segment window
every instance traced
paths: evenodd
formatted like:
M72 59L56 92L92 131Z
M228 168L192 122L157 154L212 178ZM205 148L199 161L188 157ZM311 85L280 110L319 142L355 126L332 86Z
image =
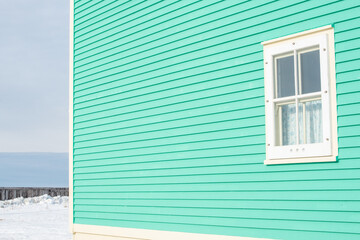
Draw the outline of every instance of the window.
M330 161L335 161L337 154L337 137L335 79L333 30L331 26L321 28L270 41L264 42L265 92L266 120L266 164Z

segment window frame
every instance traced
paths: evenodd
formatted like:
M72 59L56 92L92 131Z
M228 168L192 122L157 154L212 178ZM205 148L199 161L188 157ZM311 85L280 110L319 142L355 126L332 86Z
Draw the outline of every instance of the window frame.
M336 161L336 156L338 155L337 142L336 97L334 44L333 29L330 25L320 28L268 41L262 43L264 47L264 70L265 92L265 108L266 130L266 157L265 164L299 163L310 162ZM275 74L274 69L276 57L290 55L294 54L295 78L299 76L297 70L299 66L298 61L299 57L298 53L315 48L319 48L320 62L320 70L321 88L320 92L301 94L301 96L306 96L310 97L313 95L321 96L322 108L322 120L323 134L321 143L276 146L276 118L275 114L276 108L275 103L284 101L288 99L294 99L298 100L304 98L297 95L297 86L295 86L295 96L279 98L275 97ZM299 121L297 116L295 120Z

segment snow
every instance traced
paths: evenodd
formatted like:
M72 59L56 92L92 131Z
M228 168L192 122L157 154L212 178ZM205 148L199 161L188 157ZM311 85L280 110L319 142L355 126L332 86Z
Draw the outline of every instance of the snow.
M0 240L46 240L50 239L55 240L68 240L72 239L69 230L68 197L53 197L46 195L30 198L20 198L4 201L0 201Z

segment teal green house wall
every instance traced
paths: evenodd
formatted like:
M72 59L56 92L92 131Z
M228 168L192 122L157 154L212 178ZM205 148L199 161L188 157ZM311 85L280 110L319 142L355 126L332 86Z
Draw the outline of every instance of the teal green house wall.
M288 240L319 239L354 240L360 237L360 0L347 0L237 1L233 0L181 1L134 0L128 1L102 1L78 0L74 2L73 133L73 223L81 224L146 229ZM329 163L265 165L265 128L263 48L261 42L320 27L331 24L335 32L335 47L338 126L338 161Z

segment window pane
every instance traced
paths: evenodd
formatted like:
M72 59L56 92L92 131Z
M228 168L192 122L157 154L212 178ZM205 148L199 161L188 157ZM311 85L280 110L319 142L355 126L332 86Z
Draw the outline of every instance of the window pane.
M322 116L321 112L322 112L321 100L314 100L316 101L311 101L300 103L299 104L299 143L301 144L318 143L322 142Z
M277 91L276 96L277 98L296 95L295 94L294 65L294 57L292 56L286 56L288 57L277 58L276 61L276 81Z
M277 118L278 124L277 123L278 129L279 141L278 145L292 145L296 144L296 111L295 104L289 104L285 105L279 106L277 108L279 113Z
M322 142L322 107L321 100L314 100L316 101L311 101L307 102L304 104L305 108L305 117L306 137L306 143L318 143Z
M306 137L304 129L305 129L304 125L305 123L304 119L305 117L305 106L304 108L305 103L301 103L300 101L298 108L298 112L299 130L299 144L305 144L306 142Z
M313 92L317 92L321 90L320 71L320 61L319 50L315 50L315 51L306 52L304 53L300 53L300 63L301 85L301 93L304 94Z

